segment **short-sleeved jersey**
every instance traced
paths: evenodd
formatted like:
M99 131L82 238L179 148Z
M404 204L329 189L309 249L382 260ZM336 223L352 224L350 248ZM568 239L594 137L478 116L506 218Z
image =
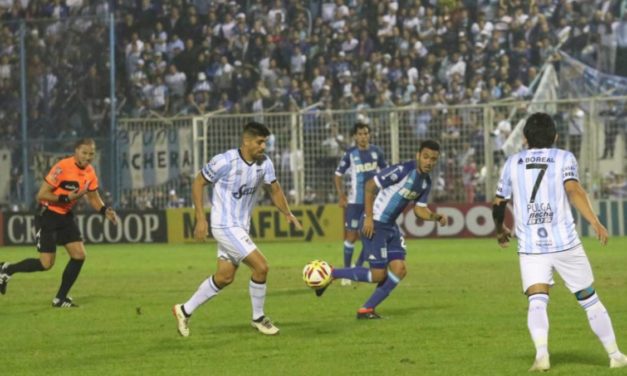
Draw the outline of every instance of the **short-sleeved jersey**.
M216 228L239 227L249 230L252 210L257 200L258 188L263 184L272 184L276 179L274 167L272 161L267 157L262 161L249 163L244 160L239 149L233 149L215 156L202 168L201 173L206 180L214 185L212 194L211 227Z
M537 254L563 251L578 246L581 242L578 236L564 184L567 180L578 180L578 167L576 159L572 153L564 150L551 148L525 150L510 156L505 164L497 187L496 196L505 199L513 199L516 238L518 238L518 253Z
M54 187L53 193L56 195L67 195L75 190L82 191L86 189L89 191L96 191L99 187L99 183L94 168L90 165L82 168L77 165L73 156L61 160L54 165L44 179L48 184ZM43 200L40 203L52 211L61 214L67 214L72 208L76 204L77 200L68 203L56 202L50 202Z
M353 147L346 151L337 168L335 174L339 176L350 173L351 188L348 197L348 203L355 204L363 204L364 200L364 190L366 181L370 179L380 170L386 167L386 162L383 153L380 148L374 145L370 145L367 149L362 150L357 147Z
M373 220L380 222L390 224L394 223L398 217L403 211L409 202L415 202L415 206L427 206L428 197L431 187L431 180L429 174L424 173L420 173L417 169L416 161L409 161L399 164L393 165L380 171L374 178L375 183L380 189L375 199L373 210Z

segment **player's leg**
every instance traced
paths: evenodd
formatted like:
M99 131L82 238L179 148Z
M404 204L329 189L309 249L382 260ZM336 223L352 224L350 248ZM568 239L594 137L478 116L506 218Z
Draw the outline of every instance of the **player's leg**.
M234 279L235 274L237 270L237 266L230 260L219 258L217 262L217 271L202 282L195 293L191 296L189 300L182 304L176 304L173 308L173 313L177 321L177 330L181 336L186 337L190 335L189 324L189 319L194 311L200 306L208 301L218 294L222 289L230 284Z
M14 273L26 273L44 271L49 270L54 265L56 250L56 241L57 237L54 219L47 215L42 216L38 216L36 220L36 246L39 253L39 258L28 258L15 263L0 262L0 294L4 295L6 293L8 281Z
M580 246L572 250L565 252L556 259L556 269L560 275L564 280L566 285L575 296L580 305L585 311L591 328L603 345L610 359L610 367L614 368L627 367L627 358L620 351L618 347L610 316L601 301L592 285L594 280L591 267L583 247Z
M70 258L63 272L60 286L56 295L52 303L53 307L62 308L78 307L68 295L70 290L78 278L86 257L86 253L83 241L74 241L64 245L68 253Z
M372 271L373 265L379 265L374 267L374 269L385 269L387 264L386 260L382 258L380 251L384 246L387 232L383 229L379 229L375 228L375 232L372 238L368 238L362 235L361 238L365 254L372 255L369 260L371 269L359 266L334 269L331 274L333 279L344 279L361 282L380 282L373 278ZM325 288L316 290L316 295L321 296ZM384 272L382 276L386 276Z
M266 283L268 271L268 264L264 255L258 250L254 250L242 261L252 269L252 275L249 284L249 291L252 307L252 319L251 323L252 327L256 329L263 334L268 335L275 335L279 333L279 330L265 314L264 310L267 287Z
M548 349L548 339L549 323L547 309L549 298L549 288L553 283L552 254L536 255L519 254L519 258L523 288L524 292L528 298L528 313L527 317L528 329L536 350L535 360L529 371L544 371L550 369L550 363Z

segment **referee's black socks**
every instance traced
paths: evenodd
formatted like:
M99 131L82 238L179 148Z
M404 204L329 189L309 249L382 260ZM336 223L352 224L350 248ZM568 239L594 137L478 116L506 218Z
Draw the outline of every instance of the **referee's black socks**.
M63 273L62 278L61 285L58 292L56 296L57 298L62 299L66 298L69 291L73 285L77 278L79 274L85 259L79 260L70 258L70 259Z
M25 273L43 271L45 270L41 263L41 261L37 258L29 258L16 263L11 263L7 266L6 271L7 274L11 275L15 273Z

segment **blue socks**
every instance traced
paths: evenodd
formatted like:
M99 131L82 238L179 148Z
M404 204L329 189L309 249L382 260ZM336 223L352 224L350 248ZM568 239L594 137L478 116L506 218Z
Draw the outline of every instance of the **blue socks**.
M383 283L378 286L375 291L364 305L363 308L374 308L382 302L392 291L400 282L400 278L395 275L390 271L388 269L387 277Z
M371 282L371 274L369 269L364 267L351 267L353 268L348 268L334 269L332 272L332 277L336 279L347 279L360 282Z

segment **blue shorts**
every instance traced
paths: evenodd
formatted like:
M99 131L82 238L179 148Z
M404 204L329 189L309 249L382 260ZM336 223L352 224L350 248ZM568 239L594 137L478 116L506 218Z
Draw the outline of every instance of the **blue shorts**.
M363 216L364 210L364 204L348 204L345 210L345 229L351 231L358 231L361 225L360 222Z
M365 258L369 263L371 268L381 269L386 267L389 262L393 260L405 260L406 251L405 242L396 224L387 224L374 221L374 236L370 239L361 234L361 238L364 248Z

